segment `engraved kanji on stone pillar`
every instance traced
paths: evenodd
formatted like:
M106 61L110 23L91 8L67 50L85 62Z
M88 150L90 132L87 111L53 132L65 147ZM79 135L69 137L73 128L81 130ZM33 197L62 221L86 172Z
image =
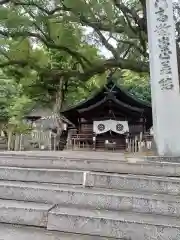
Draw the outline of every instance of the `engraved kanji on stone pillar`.
M180 102L179 83L178 76L177 55L176 50L175 29L175 25L173 17L173 7L172 0L146 0L147 4L147 20L148 32L149 48L150 64L151 86L152 97L153 119L153 125L155 141L159 155L163 156L167 155L176 156L180 156L180 145L177 143L180 142Z

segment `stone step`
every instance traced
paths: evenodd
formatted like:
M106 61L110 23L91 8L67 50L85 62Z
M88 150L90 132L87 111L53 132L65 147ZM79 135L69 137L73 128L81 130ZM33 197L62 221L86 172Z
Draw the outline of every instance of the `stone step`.
M66 233L54 231L49 231L45 229L34 227L22 226L18 225L4 224L0 224L0 239L3 240L43 240L73 240L111 240L115 240L114 238L110 238L86 235L76 234ZM123 239L126 240L128 239Z
M45 182L50 183L73 184L82 185L83 183L83 177L84 173L82 171L72 170L68 170L48 169L28 168L12 167L6 167L0 166L0 180L11 180L29 182Z
M111 152L110 156L106 151L103 155L93 154L91 153L99 153L97 152L84 152L86 153L79 155L76 151L71 153L72 154L64 154L63 155L64 151L59 152L55 151L56 152L50 151L44 151L36 153L36 151L31 151L30 153L27 151L17 151L19 152L11 151L0 151L0 159L6 158L23 159L43 160L81 160L79 159L86 161L90 160L101 161L108 161L125 162L129 161L129 162L133 161L138 162L144 162L144 158L146 162L151 162L151 158L150 161L149 161L147 156L139 156L133 157L133 155L131 156L126 156L125 154L119 153L119 158L117 154L118 153Z
M6 167L0 166L0 180L10 180L26 182L55 183L64 184L81 185L85 185L88 187L104 188L134 191L143 191L151 193L163 193L176 195L180 195L180 178L174 177L161 177L141 175L119 174L112 173L92 172L86 172L75 170L70 170L62 169L64 170L52 169L26 168L14 167Z
M11 199L32 202L46 203L53 204L57 204L80 207L88 208L101 209L106 209L120 211L132 211L132 214L136 212L143 213L150 213L162 215L173 216L180 217L180 197L176 196L172 196L161 194L152 194L133 192L123 191L103 189L91 189L75 186L64 185L64 186L48 184L28 183L16 182L4 181L0 181L0 199Z
M89 159L77 159L61 158L63 159L53 158L50 159L46 158L42 158L34 157L36 158L26 157L7 157L0 156L0 166L7 166L35 168L61 169L65 169L80 170L88 171L109 172L113 173L132 174L142 175L165 176L180 176L180 164L172 163L153 162L139 161L134 162L135 161L131 160L133 162L126 161L111 160Z
M49 158L64 159L62 158L71 159L94 159L105 160L103 159L110 160L124 160L124 162L126 158L124 153L108 152L87 151L71 151L67 150L69 151L10 151L0 152L0 157L3 156L23 157L38 158Z
M164 162L176 163L180 163L180 157L167 157L163 156L165 157L155 156L147 156L144 158L148 161L151 161Z
M6 167L0 166L0 180L10 180L26 182L55 183L63 184L84 185L88 187L104 188L124 190L137 191L143 191L151 193L163 193L176 195L180 194L180 178L174 177L161 177L141 175L119 174L113 173L91 172L86 172L75 170L68 170L64 169L60 170L56 169L27 168L13 167Z
M56 239L74 239L103 239L96 236L104 236L108 239L112 237L120 239L132 239L130 240L149 239L151 240L156 239L170 240L168 239L179 240L180 228L179 218L160 216L156 215L119 212L115 211L95 210L61 206L51 206L53 205L24 202L0 200L0 223L6 223L22 225L29 225L43 228L45 229L30 228L32 229L26 227L26 232L22 227L13 225L13 230L11 225L4 225L5 227L1 232L0 238L7 240L6 238L2 237L8 226L8 236L14 240L18 233L19 235L19 229L24 236L31 237L45 237L40 239L45 239L49 240ZM15 228L14 238L12 238L12 232ZM74 235L77 234L86 234L91 236ZM65 234L64 232L75 233L73 234ZM50 231L46 232L46 227ZM30 234L34 232L34 235Z
M58 206L51 210L48 215L48 219L47 230L53 230L60 231L94 235L108 237L112 237L121 239L122 238L134 240L141 240L146 239L150 240L159 239L167 240L171 239L175 240L179 240L180 234L180 223L179 218L162 217L157 215L143 214L128 213L113 211L92 210L88 209L73 208L67 207Z
M180 178L178 177L153 176L141 175L122 174L110 173L94 172L90 172L85 175L86 177L86 186L99 188L114 189L124 190L144 192L153 193L160 193L176 195L180 195Z
M37 203L31 202L27 202L11 200L6 200L0 199L0 222L2 223L6 223L23 225L27 225L41 227L46 227L47 225L48 211L54 206L50 204ZM1 233L0 236L1 238Z
M46 155L45 156L43 151L43 155L37 154L39 155L33 154L10 154L6 151L4 151L3 154L0 151L0 160L5 159L14 158L12 159L29 160L40 160L60 161L58 160L77 161L79 160L84 161L92 161L92 162L96 161L100 161L100 162L104 161L123 162L127 162L127 159L123 156L121 156L118 160L117 158L113 158L113 156L109 157L104 157L106 156L101 157L101 158L97 156L97 157L89 155L80 156L76 155L76 151L73 155L67 156L67 157L60 154L59 156L57 155L50 155L51 152L47 152L48 154ZM137 161L137 160L142 162L143 159L139 159L141 158L135 160Z

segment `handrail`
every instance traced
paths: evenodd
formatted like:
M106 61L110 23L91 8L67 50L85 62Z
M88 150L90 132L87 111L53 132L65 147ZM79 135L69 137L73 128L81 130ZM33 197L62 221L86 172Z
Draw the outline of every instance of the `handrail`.
M73 139L77 139L86 138L87 139L88 138L92 138L93 136L93 134L73 134L71 138Z

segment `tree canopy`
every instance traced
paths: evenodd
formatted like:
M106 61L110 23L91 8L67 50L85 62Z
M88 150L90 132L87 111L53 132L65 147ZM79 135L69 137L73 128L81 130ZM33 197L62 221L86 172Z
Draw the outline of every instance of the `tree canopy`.
M5 50L3 47L1 52L5 61L1 63L1 67L12 65L29 66L40 69L47 66L38 65L33 63L37 56L33 56L32 49L33 45L40 45L45 47L48 51L53 50L70 57L79 64L76 68L70 70L63 66L59 66L56 70L56 74L71 77L86 78L91 77L98 73L104 73L107 69L116 68L127 69L139 72L148 72L147 40L145 24L142 24L145 13L141 14L144 7L143 1L139 2L135 1L126 1L126 5L123 1L93 0L88 1L82 0L72 1L68 0L60 1L28 0L24 1L15 0L11 1L3 1L0 10L0 18L2 29L0 33L3 38L1 45L6 45ZM91 56L87 55L85 47L86 43L100 47L104 46L112 55L107 59L99 58L92 62ZM85 27L90 29L89 34L82 36L82 31ZM48 69L48 73L52 74L53 72ZM114 44L110 44L113 39ZM143 17L138 16L143 14Z
M150 93L148 81L149 63L146 18L146 0L54 0L50 1L46 0L0 0L0 67L4 76L8 79L13 79L15 85L21 89L21 93L17 96L23 100L23 96L32 101L55 102L61 106L63 101L74 102L86 97L93 88L98 88L104 81L107 71L112 70L117 70L123 79L122 83L133 93L141 98L150 100ZM176 26L178 59L180 64L180 6L176 1L174 4L174 13ZM60 107L56 110L59 111Z

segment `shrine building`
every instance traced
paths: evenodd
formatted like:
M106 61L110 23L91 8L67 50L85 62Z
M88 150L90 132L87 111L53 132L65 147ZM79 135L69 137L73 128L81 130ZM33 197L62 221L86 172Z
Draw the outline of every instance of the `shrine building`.
M142 135L152 127L152 113L151 104L138 99L116 84L114 80L110 77L109 77L106 84L86 100L79 103L72 107L65 109L62 113L66 118L74 124L75 128L73 133L69 130L68 139L73 148L85 148L97 150L108 148L112 148L115 150L126 150L126 141L129 137L133 138Z

